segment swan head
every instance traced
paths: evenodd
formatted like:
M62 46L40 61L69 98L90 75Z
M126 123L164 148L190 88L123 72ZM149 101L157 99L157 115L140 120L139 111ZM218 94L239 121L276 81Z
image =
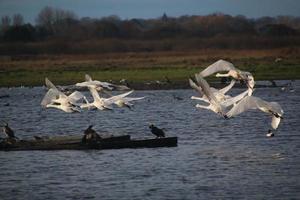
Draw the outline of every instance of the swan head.
M95 86L95 89L99 92L103 90L103 87L99 86Z

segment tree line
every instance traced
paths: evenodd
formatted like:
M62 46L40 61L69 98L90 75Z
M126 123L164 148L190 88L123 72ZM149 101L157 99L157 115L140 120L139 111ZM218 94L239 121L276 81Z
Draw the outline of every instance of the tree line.
M114 44L118 41L123 41L124 50L120 47L112 48L109 51L127 51L132 50L125 40L133 40L136 44L142 41L148 41L150 47L143 47L151 51L151 41L158 43L163 43L165 50L172 49L176 42L193 39L197 41L202 41L207 40L205 48L221 48L225 46L222 43L222 38L226 38L234 42L238 43L245 38L249 38L262 43L266 43L271 47L278 45L278 37L281 45L299 45L300 27L300 17L287 16L269 17L263 17L255 19L251 19L241 15L233 16L221 13L216 13L203 16L197 15L174 17L170 17L165 14L158 18L152 19L121 19L116 15L100 18L94 18L86 17L80 18L72 11L47 6L40 11L36 18L36 24L24 23L22 15L16 14L12 16L2 16L0 26L0 53L4 53L3 48L9 44L22 43L47 43L55 46L55 44L68 45L75 42L80 43L95 41L107 41L105 45ZM136 45L141 46L142 44Z

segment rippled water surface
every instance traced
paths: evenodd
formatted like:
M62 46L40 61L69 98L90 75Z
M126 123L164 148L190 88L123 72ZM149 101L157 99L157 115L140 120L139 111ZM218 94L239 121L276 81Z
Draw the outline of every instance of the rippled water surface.
M116 134L129 134L134 138L152 138L148 126L149 121L166 130L167 136L179 136L178 147L170 148L136 149L72 151L44 151L0 152L0 200L13 199L124 199L268 199L296 199L300 197L300 82L295 81L296 88L295 92L283 91L279 88L257 88L254 95L269 101L276 101L280 103L285 111L284 118L274 138L267 138L265 135L270 126L271 117L259 111L250 111L242 114L233 119L225 120L206 110L198 110L193 106L197 103L189 98L197 93L191 90L149 91L135 91L132 96L146 96L145 100L137 102L133 110L119 108L112 111L88 111L72 114L64 113L58 110L43 110L39 105L42 98L45 93L45 88L40 87L32 88L0 88L0 97L9 93L9 97L0 99L0 119L7 119L19 138L30 138L34 135L63 135L80 134L88 125L93 124L98 132ZM244 90L235 88L232 93L236 94ZM179 100L173 96L184 99Z

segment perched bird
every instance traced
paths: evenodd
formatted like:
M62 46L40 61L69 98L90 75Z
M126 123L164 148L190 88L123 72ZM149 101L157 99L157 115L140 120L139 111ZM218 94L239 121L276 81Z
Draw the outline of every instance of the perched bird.
M85 135L90 134L96 133L96 132L93 128L92 130L93 126L94 125L90 125L84 132Z
M5 122L4 126L3 127L3 131L7 136L7 137L11 139L12 138L16 139L17 138L14 134L14 131L7 125L9 124Z
M36 141L43 141L44 139L42 137L38 136L33 136Z
M248 95L251 96L254 88L255 82L253 77L251 73L250 72L242 71L236 68L235 68L233 64L227 61L223 60L218 60L218 61L212 64L205 69L201 72L200 73L201 76L204 77L210 76L212 74L217 73L216 76L217 77L228 77L230 76L237 80L241 80L246 81L247 85L250 90L248 90ZM227 73L226 74L222 74L216 72L221 72L222 71L227 71Z
M148 128L150 128L152 133L158 138L165 137L165 134L163 130L157 127L152 124L148 126L150 127Z
M96 132L93 128L92 130L93 125L91 125L84 131L84 135L82 139L82 143L84 144L88 143L90 144L97 143L97 140L98 142L101 138Z

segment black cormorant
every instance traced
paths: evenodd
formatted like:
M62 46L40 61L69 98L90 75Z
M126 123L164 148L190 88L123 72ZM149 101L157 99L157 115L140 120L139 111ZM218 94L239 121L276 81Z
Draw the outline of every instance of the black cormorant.
M152 124L148 126L150 127L148 128L150 128L152 133L158 138L165 137L165 134L163 130L157 127Z
M101 139L101 138L96 132L93 128L92 130L93 125L91 125L84 131L84 135L82 139L82 143L95 143Z
M3 125L3 132L9 137L7 138L12 138L16 139L15 134L14 136L14 132L8 125L8 123L5 123L4 127Z

